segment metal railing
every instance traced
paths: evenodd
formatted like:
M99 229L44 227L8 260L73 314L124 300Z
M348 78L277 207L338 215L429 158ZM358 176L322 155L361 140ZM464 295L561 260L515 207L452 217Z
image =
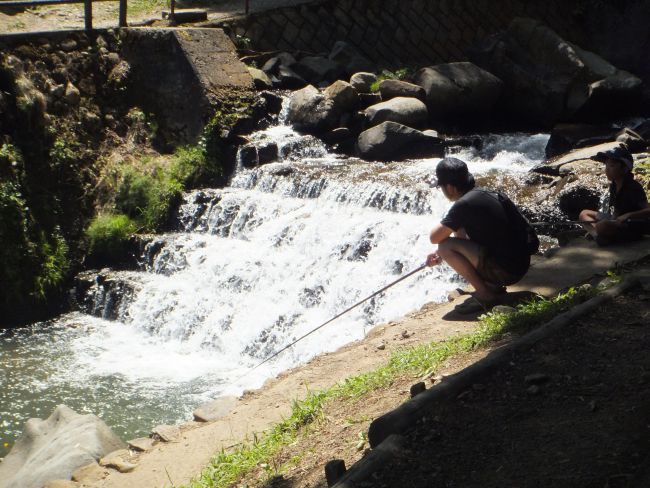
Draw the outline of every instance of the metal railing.
M5 0L0 0L0 8L7 6L10 7L25 7L48 6L64 4L74 4L83 3L84 5L85 30L93 30L92 17L92 8L93 0ZM127 0L94 0L95 1L119 1L119 19L118 23L119 27L127 27Z

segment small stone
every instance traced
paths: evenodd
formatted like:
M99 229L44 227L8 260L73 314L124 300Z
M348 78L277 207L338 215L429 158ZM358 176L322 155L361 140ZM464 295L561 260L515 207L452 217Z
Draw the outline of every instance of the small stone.
M109 473L99 465L99 464L95 462L79 468L75 470L72 474L72 480L80 483L84 483L88 484L93 483L100 481L105 478Z
M385 343L382 343L376 346L378 347L375 347L379 350L385 350L386 346Z
M550 380L550 378L547 374L539 373L534 373L536 374L531 374L526 376L524 379L525 383L534 385L538 384L542 384Z
M176 440L180 435L180 430L178 426L163 425L159 425L154 428L152 432L153 435L159 437L162 441L166 442L170 442Z
M139 438L131 440L127 442L128 446L133 450L145 452L151 450L155 443L155 440L146 436L145 438Z
M405 339L409 338L411 335L407 330L403 330L401 333L401 337Z
M81 97L79 89L75 87L72 83L68 82L66 86L64 96L67 103L71 105L78 105L81 99Z
M67 39L61 43L60 47L64 52L68 52L72 51L77 48L77 42L73 39Z
M517 310L513 307L505 305L497 305L492 308L492 312L504 314L508 315L516 312Z
M114 52L110 52L107 56L106 58L108 62L112 65L116 65L120 62L120 58L118 54Z

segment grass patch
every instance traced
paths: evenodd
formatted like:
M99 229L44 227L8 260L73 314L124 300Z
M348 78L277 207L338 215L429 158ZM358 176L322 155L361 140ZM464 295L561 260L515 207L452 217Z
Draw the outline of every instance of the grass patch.
M156 14L156 17L159 17L159 11L162 9L170 9L170 2L167 0L131 0L128 4L128 14L134 16L139 16L147 14Z
M471 333L453 337L447 340L399 350L392 355L388 363L374 371L349 378L330 388L316 393L309 392L305 400L293 402L291 417L274 426L269 432L242 445L233 451L223 451L213 459L210 466L195 480L190 483L190 488L221 487L229 486L246 474L260 467L264 469L270 477L281 472L283 467L274 465L271 461L280 449L296 440L302 429L320 416L327 402L337 399L358 398L371 391L388 386L399 377L406 375L427 376L433 373L446 361L452 357L488 346L514 333L524 332L542 324L573 306L586 300L595 294L595 290L588 286L580 286L549 300L538 298L519 305L512 313L489 312L481 316L476 330Z
M384 70L377 76L377 80L371 86L371 93L375 93L379 91L379 87L382 81L389 79L394 79L402 81L407 81L412 79L414 74L412 70L408 68L404 68L394 71Z
M136 230L136 224L128 216L121 214L116 215L104 214L100 214L93 219L86 231L90 253L111 259L116 259L124 254L124 248L128 239Z

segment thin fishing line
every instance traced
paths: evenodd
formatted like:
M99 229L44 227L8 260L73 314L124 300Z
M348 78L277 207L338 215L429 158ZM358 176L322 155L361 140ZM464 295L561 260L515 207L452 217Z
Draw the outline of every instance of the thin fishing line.
M428 265L424 264L419 267L402 276L398 279L392 282L341 312L317 327L311 330L282 348L255 366L248 370L235 380L235 382L239 380L288 349L297 343L323 327L367 301L386 290L402 281L427 267Z

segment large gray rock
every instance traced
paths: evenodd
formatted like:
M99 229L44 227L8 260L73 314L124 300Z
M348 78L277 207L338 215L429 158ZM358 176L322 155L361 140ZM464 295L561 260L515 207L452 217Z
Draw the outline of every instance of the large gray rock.
M360 93L370 93L372 85L377 81L377 77L375 74L366 72L359 72L352 75L350 79L350 84Z
M350 84L344 81L338 80L324 90L325 97L330 99L333 101L335 110L341 113L357 109L359 102L359 98L357 90Z
M296 130L307 133L314 134L322 133L335 128L338 123L339 115L334 106L334 101L326 97L321 93L313 85L309 85L304 88L293 93L288 108L287 120L291 123Z
M580 162L585 162L589 170L586 172L591 172L592 164L597 153L610 150L621 145L619 141L613 141L600 144L593 146L576 149L562 155L548 159L546 162L532 169L533 172L555 176L565 173L561 168L570 163L574 163L572 167L574 173L579 166ZM602 163L600 163L602 168Z
M426 101L426 93L423 87L400 80L388 79L382 81L379 85L379 91L382 97L382 100L387 100L398 97L409 97L416 98L422 101Z
M390 121L417 128L422 127L426 124L428 117L428 113L426 105L421 101L415 98L399 97L373 105L367 108L365 112L369 126L374 126L386 121Z
M311 83L317 83L321 81L332 81L336 80L341 72L339 64L325 57L313 56L306 56L292 66L292 70L294 71L304 79Z
M72 473L78 468L98 460L103 456L115 450L127 446L95 415L80 415L64 405L59 405L47 420L32 418L26 422L24 431L8 455L0 465L0 488L41 488L47 480L58 479L71 479Z
M486 114L492 111L497 103L502 92L503 84L501 80L490 73L469 62L458 62L432 66L423 68L416 73L415 80L418 85L424 88L426 95L426 102L433 119L442 121L471 114L475 115Z
M337 63L343 70L345 74L350 75L357 72L373 72L375 69L374 64L364 56L353 46L343 41L337 41L334 45L329 55L329 59Z
M425 134L415 129L393 122L386 122L362 132L359 136L357 146L360 157L369 160L389 161L417 157L440 157L444 155L444 147L440 138Z
M475 63L499 77L505 83L507 96L504 101L509 112L519 120L541 125L551 125L557 121L577 116L602 115L602 111L621 110L621 103L629 104L641 94L641 81L628 73L620 71L603 59L564 40L555 32L537 20L526 18L515 18L506 31L491 37L473 50L471 57Z

